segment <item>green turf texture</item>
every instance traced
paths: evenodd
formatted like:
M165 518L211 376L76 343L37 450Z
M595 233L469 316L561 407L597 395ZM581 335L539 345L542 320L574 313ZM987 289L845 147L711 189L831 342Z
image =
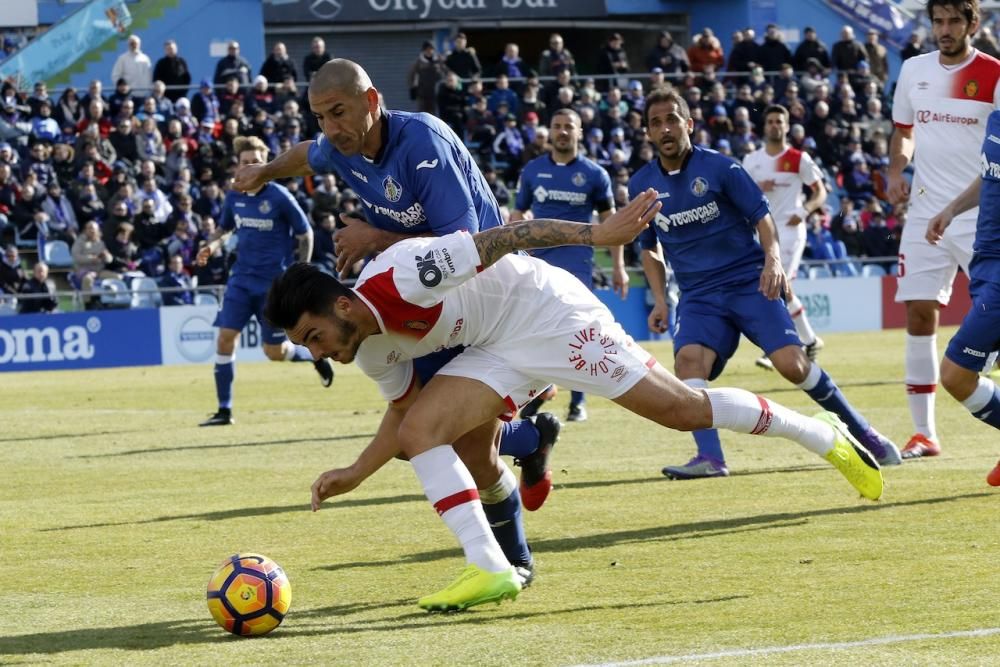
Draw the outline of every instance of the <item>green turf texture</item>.
M666 481L659 468L686 461L694 450L691 438L644 421L602 399L589 399L590 422L567 425L554 454L555 490L543 510L526 515L539 577L516 601L450 615L429 615L416 607L416 598L445 586L463 567L460 549L423 497L408 463L394 461L349 495L329 501L319 514L308 511L310 483L325 469L348 464L373 435L384 407L373 385L354 367L340 367L332 389L322 389L310 364L237 363L234 427L199 429L197 423L216 408L211 365L0 375L0 548L4 577L0 664L150 665L573 665L1000 627L1000 491L984 480L1000 455L1000 438L942 391L937 398L943 456L886 470L887 493L879 504L865 501L824 461L787 441L723 434L732 478L689 482ZM877 428L902 446L912 432L903 384L903 332L828 335L820 361ZM282 626L263 639L234 638L213 624L205 605L205 584L219 562L236 551L260 552L279 562L294 588L291 610ZM696 661L703 664L832 665L985 665L1000 662L1000 634L982 637L931 639L843 649L817 649ZM741 386L810 414L818 410L803 393L753 365L755 351L746 341L717 386ZM648 346L669 367L670 344ZM549 405L564 417L568 390ZM937 336L943 349L951 329Z

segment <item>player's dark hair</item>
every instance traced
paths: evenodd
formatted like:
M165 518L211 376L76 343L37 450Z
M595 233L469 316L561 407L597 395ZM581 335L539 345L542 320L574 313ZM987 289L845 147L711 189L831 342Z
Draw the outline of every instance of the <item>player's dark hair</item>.
M566 108L562 108L552 113L552 119L559 115L565 115L573 118L578 126L582 127L582 120L579 114L573 109L568 107Z
M970 24L977 20L980 14L979 5L979 0L927 0L926 11L929 18L933 19L933 9L936 7L950 7L962 15L966 20Z
M677 111L682 117L686 121L691 118L689 105L683 97L673 89L663 88L655 88L645 97L645 105L643 111L643 118L644 124L648 126L648 112L652 105L662 103L673 103L677 107Z
M775 113L780 114L788 120L790 117L789 110L782 105L778 104L771 104L765 108L763 115L764 120L770 115Z
M303 314L307 312L316 315L321 315L331 312L336 299L342 296L353 300L355 296L351 291L332 276L313 265L303 262L296 262L282 274L275 278L269 290L264 314L265 318L273 327L288 330L293 329Z

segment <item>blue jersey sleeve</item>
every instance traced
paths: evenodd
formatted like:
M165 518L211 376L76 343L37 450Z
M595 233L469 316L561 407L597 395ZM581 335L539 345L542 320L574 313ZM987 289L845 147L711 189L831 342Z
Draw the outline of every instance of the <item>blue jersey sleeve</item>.
M436 236L442 236L459 230L473 232L479 230L479 219L474 203L468 180L462 170L462 162L450 143L434 131L429 128L418 145L411 146L406 158L406 168L412 176L411 183L417 193L416 198L423 206L430 227Z
M308 233L311 229L307 218L298 203L287 190L281 192L283 211L287 218L290 227L296 236L300 236Z
M517 186L517 192L515 200L515 209L522 212L527 212L531 207L533 186L531 180L531 169L529 164L522 169Z
M732 204L752 225L756 225L761 219L769 213L769 204L763 192L742 165L733 160L726 170L722 180L723 192Z
M596 171L596 176L592 198L596 210L600 213L610 210L613 206L614 201L611 180L607 171L602 168Z
M223 230L228 231L235 229L235 221L233 207L233 194L231 191L226 193L222 208L221 219L219 222L219 228Z
M317 138L310 146L307 155L308 164L312 171L318 174L328 173L333 171L332 147L329 142L323 134L319 134Z

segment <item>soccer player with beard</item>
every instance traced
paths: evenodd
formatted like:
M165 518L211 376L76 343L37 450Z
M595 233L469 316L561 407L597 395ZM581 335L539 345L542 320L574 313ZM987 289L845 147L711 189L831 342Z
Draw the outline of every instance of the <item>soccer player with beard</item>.
M841 417L854 437L883 464L899 464L899 452L890 440L881 435L851 406L829 375L807 356L782 298L788 285L782 269L776 231L766 197L741 164L721 154L691 145L692 119L685 99L671 91L657 90L648 95L645 110L648 133L658 152L658 158L635 172L629 183L630 198L650 187L659 192L665 207L640 237L643 266L655 303L649 317L650 330L663 333L667 328L666 277L664 262L656 247L661 246L679 282L678 326L674 336L675 375L694 389L702 389L719 376L738 345L741 333L761 348L781 375L803 390L823 408ZM663 473L674 479L728 476L718 432L709 428L693 433L699 453L685 465L664 467Z

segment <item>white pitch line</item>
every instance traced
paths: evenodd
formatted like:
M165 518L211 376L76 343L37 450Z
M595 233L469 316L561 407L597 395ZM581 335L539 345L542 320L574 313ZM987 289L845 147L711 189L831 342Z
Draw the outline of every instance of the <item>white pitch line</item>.
M919 641L974 637L985 637L1000 634L1000 627L948 632L934 634L928 633L909 635L897 635L847 642L803 644L745 649L731 649L718 652L659 656L629 661L601 663L577 667L634 667L644 665L657 665L734 657L735 658L816 650L832 650Z

